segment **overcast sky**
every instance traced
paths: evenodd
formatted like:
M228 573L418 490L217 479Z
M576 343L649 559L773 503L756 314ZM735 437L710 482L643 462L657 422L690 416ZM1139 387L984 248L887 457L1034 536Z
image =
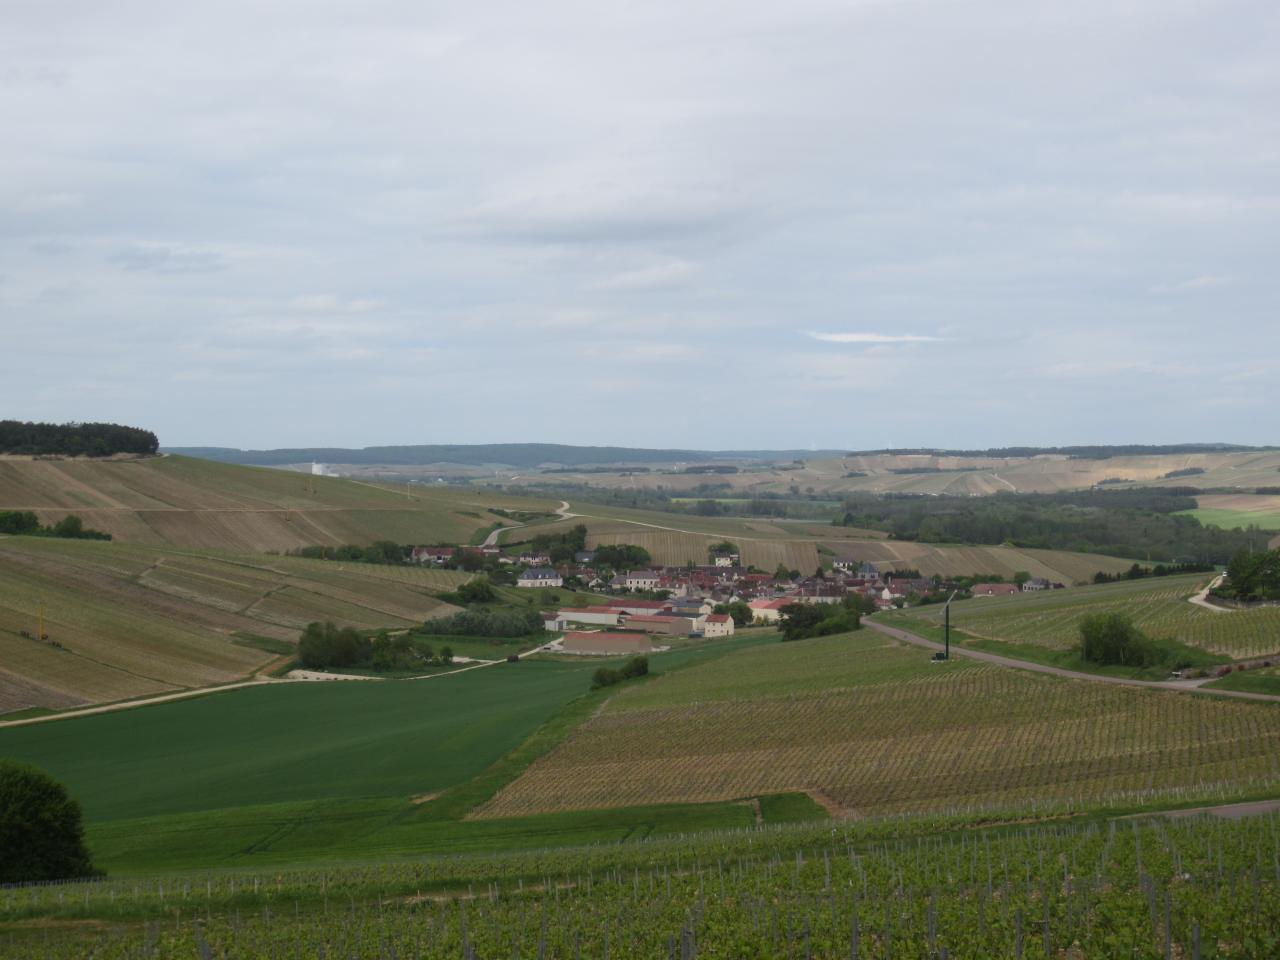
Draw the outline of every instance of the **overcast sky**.
M1280 5L1273 0L787 0L595 2L112 2L101 0L3 0L0 7L0 418L120 421L153 428L167 445L272 446L531 441L712 448L945 446L1190 441L1280 442Z

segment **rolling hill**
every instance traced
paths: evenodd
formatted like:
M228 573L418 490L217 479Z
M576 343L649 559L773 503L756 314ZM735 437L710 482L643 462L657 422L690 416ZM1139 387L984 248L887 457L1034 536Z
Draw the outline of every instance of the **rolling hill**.
M122 700L243 680L289 649L306 622L327 619L362 627L407 626L451 609L428 592L452 590L467 575L441 570L312 561L289 557L225 554L95 541L0 537L0 714L32 708L60 709L91 703ZM38 640L41 607L46 641Z
M119 542L244 551L285 551L308 545L366 544L383 538L403 543L466 542L476 531L511 521L489 512L493 507L528 511L551 510L554 501L506 497L486 490L407 489L175 456L116 460L0 458L0 510L32 510L47 524L75 512L89 527L110 533Z

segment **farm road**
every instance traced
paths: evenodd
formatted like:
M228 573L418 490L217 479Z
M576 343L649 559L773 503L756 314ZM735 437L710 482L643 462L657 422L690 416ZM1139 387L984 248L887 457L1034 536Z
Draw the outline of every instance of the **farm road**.
M1188 598L1188 602L1212 611L1219 613L1228 613L1233 612L1229 609L1215 605L1207 601L1207 597L1210 590L1219 585L1225 578L1225 574L1221 574L1209 582L1205 587L1192 597Z
M1271 702L1280 702L1280 696L1275 695L1201 687L1212 678L1177 681L1147 681L1080 672L967 648L952 644L952 654L967 657L1002 666L1055 675L1063 678L1148 688L1172 690ZM935 651L944 650L944 644L865 618L864 625L893 638Z
M481 545L486 546L498 546L498 537L502 534L528 525L524 522L497 527L489 533ZM570 506L569 502L562 500L560 506L554 511L559 519L569 519L578 515L569 512Z

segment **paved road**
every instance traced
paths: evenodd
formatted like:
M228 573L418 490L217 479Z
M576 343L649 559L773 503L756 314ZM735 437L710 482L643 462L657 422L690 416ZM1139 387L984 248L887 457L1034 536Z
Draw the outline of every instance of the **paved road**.
M1080 672L972 649L952 644L951 649L952 656L962 656L1002 666L1049 674L1071 679L1149 688L1173 690L1272 702L1280 702L1280 696L1257 693L1201 687L1212 678L1175 681L1147 681ZM896 639L935 651L944 649L943 644L873 620L864 618L863 622L865 626Z
M489 533L483 542L481 546L496 546L500 535L507 531L514 530L528 525L522 522L498 527ZM569 512L570 506L569 501L561 501L561 505L554 511L560 519L569 519L578 515Z

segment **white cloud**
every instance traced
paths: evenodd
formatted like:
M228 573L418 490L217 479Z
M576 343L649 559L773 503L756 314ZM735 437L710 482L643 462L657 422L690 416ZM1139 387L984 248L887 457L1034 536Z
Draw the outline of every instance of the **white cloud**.
M941 342L947 339L933 336L906 334L887 334L860 332L834 332L830 333L810 332L809 336L817 341L845 344L882 344L932 342Z

